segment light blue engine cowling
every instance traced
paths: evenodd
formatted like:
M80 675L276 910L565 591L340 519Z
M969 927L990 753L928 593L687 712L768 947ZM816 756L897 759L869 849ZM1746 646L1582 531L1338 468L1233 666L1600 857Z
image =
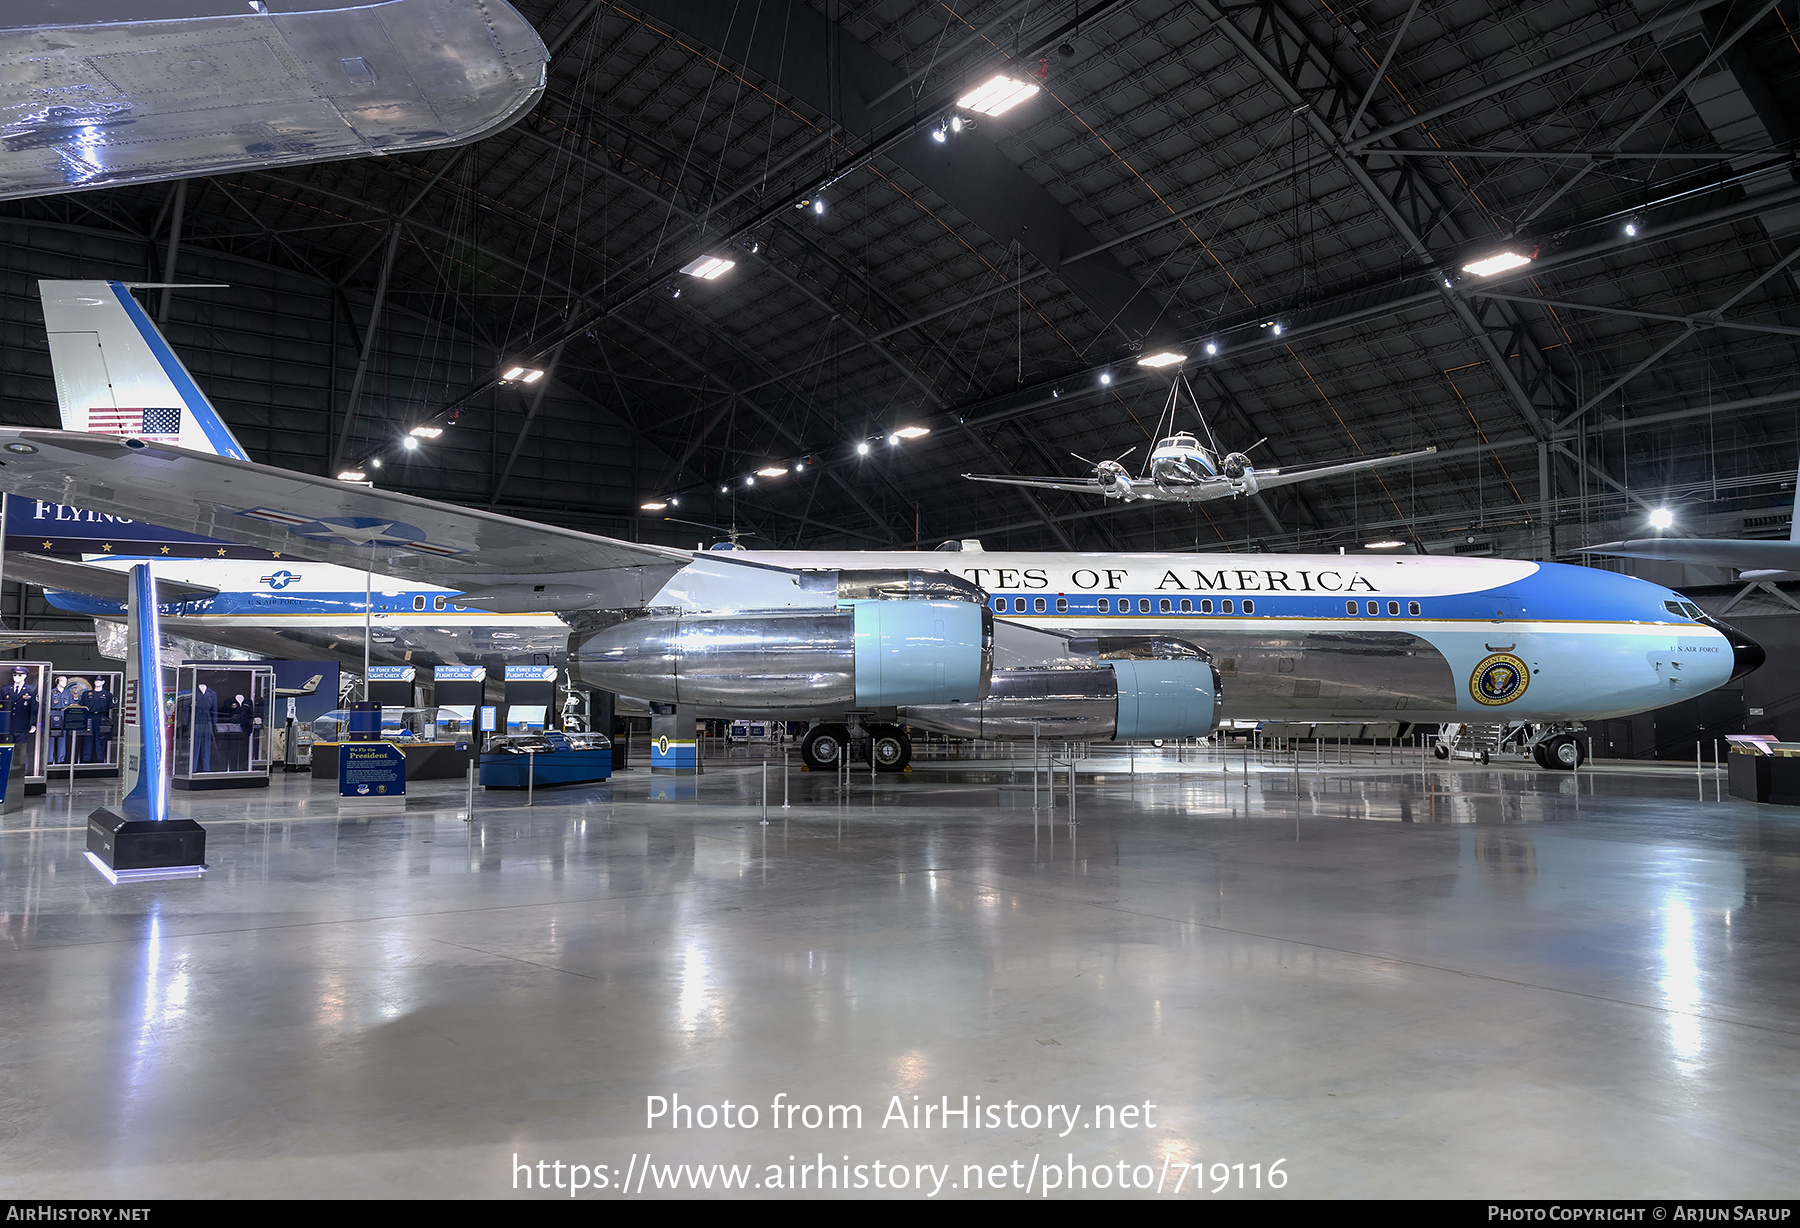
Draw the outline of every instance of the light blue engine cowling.
M856 706L874 708L904 705L979 701L988 694L988 667L983 607L960 601L872 600L854 603L854 673Z
M1120 660L1107 662L1117 677L1117 723L1113 738L1119 741L1166 738L1201 737L1210 733L1214 726L1218 700L1216 672L1211 664L1203 660L1176 659L1172 660Z

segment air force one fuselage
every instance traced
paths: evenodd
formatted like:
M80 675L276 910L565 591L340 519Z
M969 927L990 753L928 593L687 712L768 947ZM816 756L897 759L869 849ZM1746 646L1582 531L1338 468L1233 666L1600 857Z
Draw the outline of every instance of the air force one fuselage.
M1569 722L1635 713L1705 693L1762 663L1762 649L1669 589L1614 573L1562 564L1407 556L735 551L725 557L764 567L839 571L941 568L984 590L992 614L1006 622L1072 639L1164 638L1188 642L1208 651L1220 677L1219 711L1227 718L1326 721ZM650 636L668 636L668 685L647 698L695 704L681 689L684 667L700 667L708 642L684 633L679 622L722 604L680 574L649 602ZM617 645L637 632L630 622L585 631L577 615L569 665L577 677L617 690L632 685L611 666ZM821 715L798 693L788 703L742 701L732 710Z
M237 647L359 656L366 581L375 659L477 663L565 649L575 680L700 715L790 715L870 729L878 760L906 724L981 737L1175 738L1208 732L1219 717L1329 721L1530 722L1551 726L1651 709L1708 691L1755 666L1762 650L1664 587L1596 569L1422 556L689 551L586 534L247 461L240 446L122 283L41 283L65 432L0 428L0 487L16 497L129 518L278 557L157 560L157 577L191 587L167 605L165 627ZM64 595L62 608L117 617L112 601Z

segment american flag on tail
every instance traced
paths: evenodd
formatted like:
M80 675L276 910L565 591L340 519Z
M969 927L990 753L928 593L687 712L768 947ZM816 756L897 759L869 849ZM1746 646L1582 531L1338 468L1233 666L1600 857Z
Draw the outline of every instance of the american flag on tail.
M126 435L173 442L178 442L181 426L181 411L180 407L166 408L97 408L88 409L88 428L90 432Z

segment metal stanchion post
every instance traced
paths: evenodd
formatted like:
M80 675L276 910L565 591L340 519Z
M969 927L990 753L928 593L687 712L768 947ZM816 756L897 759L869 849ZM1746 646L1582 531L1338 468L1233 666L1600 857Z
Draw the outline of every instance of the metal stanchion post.
M472 749L467 771L467 789L465 821L473 821L473 800L477 774L477 765L478 753Z
M784 810L789 808L789 752L784 748L783 793L783 801L782 806Z
M768 761L766 756L763 761L762 769L762 823L766 825L768 821Z
M528 750L527 797L527 806L534 806L535 760L535 751Z

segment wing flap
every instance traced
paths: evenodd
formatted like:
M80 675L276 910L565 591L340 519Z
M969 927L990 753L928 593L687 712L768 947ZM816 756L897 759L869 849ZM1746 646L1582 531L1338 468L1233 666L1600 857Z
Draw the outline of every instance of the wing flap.
M1434 454L1438 450L1434 445L1421 450L1380 457L1297 468L1280 468L1255 471L1257 489L1269 489L1328 476L1373 469L1419 459Z
M1013 477L992 475L963 474L965 478L973 481L1050 489L1080 493L1104 493L1097 479L1066 479L1042 477Z

